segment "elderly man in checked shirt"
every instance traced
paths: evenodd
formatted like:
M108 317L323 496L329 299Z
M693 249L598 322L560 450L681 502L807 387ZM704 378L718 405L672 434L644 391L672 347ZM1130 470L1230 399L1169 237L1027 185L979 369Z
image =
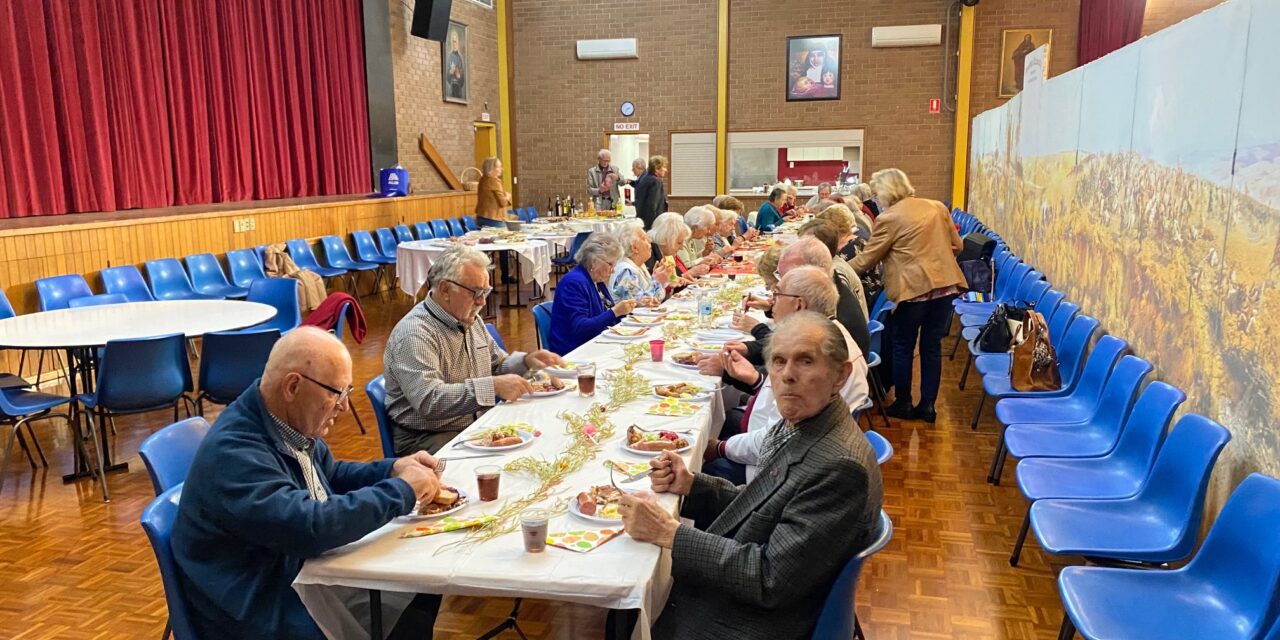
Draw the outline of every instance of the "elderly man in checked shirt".
M552 365L565 365L560 356L545 350L507 354L500 348L477 317L490 293L489 260L483 252L461 245L444 252L428 271L429 294L418 304L391 331L384 356L387 413L393 424L395 451L407 453L420 450L437 451L501 399L511 402L534 390L524 374Z
M871 446L852 419L849 408L838 393L852 369L844 336L830 320L813 311L799 311L780 321L765 354L782 421L772 429L763 449L758 475L746 485L736 486L726 480L689 472L680 456L666 452L651 462L653 491L684 496L681 514L694 520L695 526L684 525L657 504L640 496L623 495L620 511L629 537L670 549L674 584L667 604L652 631L655 639L679 638L683 640L798 640L810 638L828 591L846 562L877 538L883 494L881 475Z

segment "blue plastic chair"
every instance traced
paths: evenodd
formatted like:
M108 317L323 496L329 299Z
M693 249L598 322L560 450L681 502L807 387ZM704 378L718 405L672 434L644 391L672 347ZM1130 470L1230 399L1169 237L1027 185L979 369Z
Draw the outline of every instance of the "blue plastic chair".
M551 316L553 301L547 301L534 306L532 311L535 319L538 337L538 345L540 349L546 348L549 343L549 338L551 322Z
M37 279L36 284L40 311L50 311L68 308L70 300L81 297L86 297L94 295L92 291L82 275L78 274L70 274Z
M882 510L880 520L880 534L872 544L849 560L838 576L825 600L812 636L812 640L848 640L853 637L862 638L863 634L856 617L854 606L857 581L862 567L869 557L883 549L893 536L893 523Z
M1033 270L1028 264L1020 262L1010 267L1005 267L1009 275L1003 280L997 270L997 281L994 286L992 300L988 302L958 302L953 305L956 312L961 315L970 314L982 314L989 315L995 308L997 304L1013 302L1013 297L1027 275Z
M869 386L875 406L879 408L885 427L889 429L890 423L885 409L886 399L884 389L879 377L878 367L883 361L879 354L882 349L884 325L881 321L872 320L867 323L869 338L869 352L865 356L869 372ZM869 414L867 420L868 428L873 424Z
M1053 320L1057 311L1066 296L1060 290L1048 289L1036 303L1035 310L1041 313L1050 325L1050 339L1055 342L1060 338L1053 333ZM962 337L965 341L970 342L969 349L971 354L974 358L989 354L980 350L975 341L981 330L981 326L975 327L964 327L962 331ZM1007 356L1007 352L998 355Z
M145 464L156 495L159 496L170 489L180 485L184 482L198 448L210 429L210 424L201 416L189 418L170 424L146 438L139 448L139 454Z
M1011 297L1011 304L1023 305L1038 301L1050 287L1049 283L1043 279L1043 273L1033 270L1028 272ZM960 318L962 327L980 327L986 324L990 317L990 313L984 314L961 314Z
M384 458L395 457L394 437L390 420L386 412L386 395L384 375L378 375L366 385L365 390L373 409L378 426L382 451Z
M453 235L447 222L443 219L430 220L430 225L434 238L439 239L444 239Z
M270 352L282 334L277 328L267 328L227 332L209 333L203 336L198 376L199 392L195 399L196 406L200 415L204 415L204 400L224 406L234 401L257 379L262 376Z
M1229 497L1195 557L1185 566L1168 572L1096 567L1067 567L1059 574L1058 583L1065 610L1061 637L1072 637L1075 629L1086 638L1200 638L1218 640L1253 640L1261 637L1274 638L1280 626L1280 546L1274 542L1280 538L1280 481L1257 473L1248 476Z
M1103 456L1115 446L1129 412L1133 408L1141 383L1155 369L1150 363L1131 355L1125 355L1116 365L1107 381L1093 415L1085 421L1078 424L1044 423L1014 423L1005 428L1005 441L1007 453L1015 458L1034 457L1084 458Z
M537 207L529 207L525 210L527 210L530 220L531 221L536 219L540 216L536 208Z
M145 265L153 294L157 300L222 300L225 296L200 293L194 290L191 282L179 261L173 257L163 259L147 261Z
M485 323L486 328L498 347L505 351L507 350L501 335L495 325L491 323Z
M202 294L224 298L237 299L243 299L248 293L247 287L235 286L229 283L216 257L210 253L205 253L185 257L187 268L191 277L191 282L195 291Z
M1190 555L1195 546L1209 479L1216 459L1231 437L1227 430L1215 422L1197 414L1188 414L1179 420L1158 453L1149 478L1136 495L1127 498L1108 500L1049 499L1036 501L1030 509L1030 525L1045 552L1054 555L1073 555L1110 560L1160 564L1179 561Z
M124 295L129 302L139 302L154 301L155 299L138 269L130 264L125 266L105 268L99 272L104 284L104 290L108 293L116 293Z
M252 250L259 265L265 268L265 256L268 245L256 245ZM286 253L288 250L287 243L286 245Z
M450 218L446 220L450 231L453 236L465 236L466 230L458 218Z
M300 325L302 321L297 292L298 283L295 279L281 278L267 278L251 283L247 301L267 304L275 308L277 313L271 320L245 330L252 331L267 329L275 329L283 336Z
M872 446L877 458L877 463L882 466L893 457L894 449L892 445L884 436L873 430L869 430L863 433Z
M1079 380L1086 347L1098 329L1099 321L1089 316L1078 316L1069 326L1060 347L1056 348L1061 382L1061 388L1055 391L1035 392L1022 392L1014 390L1007 372L1003 375L991 374L983 377L980 399L971 422L971 429L975 429L988 396L997 400L1014 397L1056 397L1070 394Z
M465 231L477 231L479 228L474 217L470 215L466 215L462 217L461 221Z
M396 257L396 248L399 241L389 228L377 228L376 234L381 255L389 259L394 264Z
M1182 391L1163 382L1157 381L1147 386L1130 413L1115 447L1108 455L1092 458L1022 458L1016 469L1018 486L1024 497L1031 502L1044 499L1118 499L1134 496L1145 484L1174 412L1187 396ZM1010 560L1015 565L1030 524L1028 508Z
M362 230L357 230L352 232L352 236L357 259L364 262L380 264L395 264L395 257L388 257L381 252L376 245L373 237L368 231Z
M321 266L316 259L307 241L302 239L293 239L286 242L287 249L290 257L299 268L314 272L326 279L343 276L348 272L344 269Z
M49 394L33 390L11 388L0 390L0 426L10 427L4 448L4 456L0 463L0 490L3 489L6 470L11 456L14 440L22 438L22 427L26 427L27 435L38 453L43 464L47 467L47 461L32 428L31 423L52 418L60 418L69 422L70 418L67 413L53 413L53 409L71 403L71 397ZM90 459L84 452L82 439L72 437L85 459ZM36 466L23 439L21 441L34 470ZM95 443L100 447L100 443L95 436ZM104 482L104 496L106 491Z
M562 272L566 272L576 264L574 257L577 253L579 249L589 236L591 232L579 232L572 241L570 248L564 255L551 258L553 268L559 268Z
M1100 338L1090 352L1078 384L1070 393L1044 397L1027 397L1009 398L999 401L995 408L995 416L1004 425L1024 423L1057 424L1078 424L1086 422L1094 416L1103 391L1116 363L1129 349L1128 343L1114 336L1107 335Z
M77 308L127 303L128 299L122 294L113 293L109 294L101 294L85 297L75 298L69 301L68 308Z
M1045 315L1050 335L1050 340L1055 349L1059 349L1068 328L1079 312L1079 305L1068 302L1061 302L1055 309L1051 315ZM994 354L979 353L975 354L974 368L982 375L998 374L1003 375L1008 373L1012 356L1006 352Z
M164 589L169 618L168 625L172 631L174 640L194 640L198 637L191 624L189 611L178 567L171 547L171 535L178 514L182 485L171 488L153 500L143 511L140 521L156 556Z
M414 224L414 228L418 240L422 240L433 239L435 236L431 229L431 226L425 222L419 222Z
M238 249L229 251L226 254L231 282L238 287L244 288L247 296L247 290L254 281L267 278L263 267L251 249Z
M358 261L352 259L343 240L335 235L329 235L321 238L321 243L327 264L331 267L344 270L350 284L350 291L358 296L357 280L359 272L375 272L375 279L370 292L376 291L382 276L381 265L377 263Z
M415 240L408 226L404 224L399 224L394 226L394 231L397 242L409 242Z
M339 308L337 319L333 331L334 334L340 341L344 338L346 319L347 314L352 305L351 301L344 302Z
M528 223L532 222L533 218L528 208L522 208L517 210L517 215L519 220L523 222Z

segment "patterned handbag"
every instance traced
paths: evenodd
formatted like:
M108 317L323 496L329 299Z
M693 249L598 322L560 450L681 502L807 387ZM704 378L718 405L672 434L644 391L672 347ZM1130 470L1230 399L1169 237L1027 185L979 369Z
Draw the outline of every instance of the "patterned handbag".
M1010 366L1010 377L1013 389L1020 392L1037 391L1054 391L1061 388L1061 380L1056 352L1051 343L1047 326L1042 315L1034 311L1029 311L1023 325L1025 340L1014 348Z

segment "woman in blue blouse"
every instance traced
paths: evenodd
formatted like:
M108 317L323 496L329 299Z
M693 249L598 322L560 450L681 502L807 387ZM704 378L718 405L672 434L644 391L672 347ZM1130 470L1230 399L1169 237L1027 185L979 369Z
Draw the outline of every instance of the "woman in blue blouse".
M615 264L624 257L623 247L607 233L593 232L581 246L574 257L578 265L561 279L555 291L548 348L556 353L567 354L598 335L633 310L638 303L634 300L625 300L615 303L605 284L613 273Z
M652 306L660 303L665 299L668 285L672 283L672 267L659 264L655 266L651 276L645 266L652 253L652 246L649 237L640 225L619 225L617 232L616 239L626 254L615 264L613 272L609 280L609 290L615 300L636 300L640 306Z
M768 200L759 207L755 221L755 228L763 232L769 232L785 221L779 209L787 191L782 187L776 185L770 192Z

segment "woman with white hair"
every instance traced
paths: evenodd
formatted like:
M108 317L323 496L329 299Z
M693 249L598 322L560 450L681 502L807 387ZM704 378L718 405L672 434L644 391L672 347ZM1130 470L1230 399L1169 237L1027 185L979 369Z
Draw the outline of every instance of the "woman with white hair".
M713 265L719 261L719 256L712 254L709 239L716 231L719 225L719 220L714 208L706 206L694 206L684 214L683 220L690 230L691 234L678 254L682 261L688 265L694 264L700 261L708 261Z
M608 288L615 300L637 300L640 306L653 306L665 299L667 285L672 282L674 266L670 265L657 265L651 274L645 266L651 256L653 249L649 238L642 226L635 224L621 224L615 228L616 239L624 250L624 256L615 264L613 273L609 280Z
M728 257L741 246L742 240L741 236L735 237L736 225L739 216L732 211L709 206L708 208L716 214L717 220L717 225L714 232L707 240L712 252L722 257Z
M615 303L605 285L612 274L616 263L623 258L624 250L615 238L606 232L593 232L581 246L574 257L577 266L561 279L556 289L547 348L556 353L567 354L593 338L631 312L638 303L634 300L625 300Z
M937 420L934 407L941 375L941 341L946 333L952 312L952 302L967 283L955 259L963 245L946 206L937 201L917 197L906 175L898 169L885 169L874 173L870 184L878 201L886 207L876 222L871 240L860 254L848 263L862 275L883 262L883 280L887 298L896 303L891 334L895 401L887 410L888 415L904 419ZM920 403L913 406L911 396L912 369L917 340L919 344L921 374Z
M673 273L681 278L676 285L687 284L693 279L709 273L711 266L702 259L691 263L685 262L679 254L687 242L692 236L692 232L681 214L673 212L666 212L655 218L648 235L658 250L658 256L651 258L657 261L654 268L666 264L674 269Z

